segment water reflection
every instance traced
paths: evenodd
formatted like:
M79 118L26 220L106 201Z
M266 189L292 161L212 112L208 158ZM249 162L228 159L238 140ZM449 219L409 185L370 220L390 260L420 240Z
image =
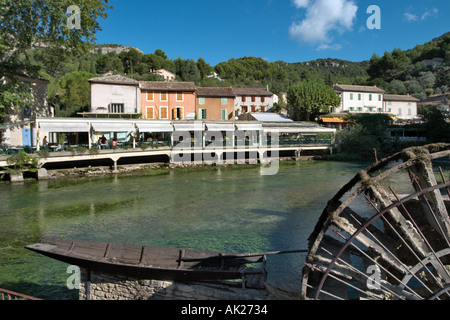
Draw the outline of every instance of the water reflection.
M364 166L355 164L326 162L303 165L283 165L276 176L261 176L258 168L212 168L196 171L173 170L163 175L118 177L57 182L47 181L17 186L6 184L0 185L0 223L2 231L0 238L0 286L40 297L48 294L38 289L48 285L58 288L49 298L74 297L65 287L65 267L55 261L26 252L22 246L48 238L141 244L233 252L266 252L271 251L305 249L310 234L328 200ZM303 267L304 253L284 256L271 256L268 261L269 281L275 285L291 290L299 290L301 271ZM28 281L35 283L32 290L26 286L20 285ZM47 270L54 270L50 277ZM20 265L14 263L19 259Z

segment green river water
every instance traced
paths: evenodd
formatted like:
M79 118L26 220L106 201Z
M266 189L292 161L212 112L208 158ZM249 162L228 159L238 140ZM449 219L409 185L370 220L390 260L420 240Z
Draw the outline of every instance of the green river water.
M328 200L365 165L353 163L321 162L299 163L283 163L277 174L270 176L261 175L259 167L212 167L200 169L168 169L160 174L142 174L131 176L115 176L99 178L86 178L68 181L34 181L18 184L0 183L0 287L44 299L59 300L77 299L79 292L66 288L67 265L26 250L24 246L52 238L150 245L243 253L307 249L307 240ZM269 283L287 290L299 291L305 254L269 256L267 267Z

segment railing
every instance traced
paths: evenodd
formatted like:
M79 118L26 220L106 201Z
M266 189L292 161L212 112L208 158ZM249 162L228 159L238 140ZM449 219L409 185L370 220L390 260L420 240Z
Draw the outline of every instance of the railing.
M1 299L0 300L41 300L41 299L18 293L4 289L2 289L0 288Z

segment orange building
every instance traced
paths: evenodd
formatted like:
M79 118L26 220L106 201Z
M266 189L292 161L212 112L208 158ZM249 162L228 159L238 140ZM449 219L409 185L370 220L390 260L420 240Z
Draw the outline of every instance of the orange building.
M195 83L191 82L171 82L149 81L140 81L141 95L141 103L142 119L159 119L174 120L195 119L196 107L196 90Z
M197 119L214 120L233 120L234 112L234 103L235 95L232 88L226 87L197 87Z

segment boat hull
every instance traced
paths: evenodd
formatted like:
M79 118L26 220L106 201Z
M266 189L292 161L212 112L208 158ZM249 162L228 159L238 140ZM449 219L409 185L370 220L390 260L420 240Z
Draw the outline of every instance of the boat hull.
M40 243L26 246L25 248L56 260L83 268L92 271L124 276L139 279L147 279L173 281L209 281L241 279L249 275L258 275L265 276L265 270L261 269L248 268L246 264L262 262L263 257L255 257L230 259L230 254L225 255L215 252L144 246L104 243L61 241L53 241L46 243Z

